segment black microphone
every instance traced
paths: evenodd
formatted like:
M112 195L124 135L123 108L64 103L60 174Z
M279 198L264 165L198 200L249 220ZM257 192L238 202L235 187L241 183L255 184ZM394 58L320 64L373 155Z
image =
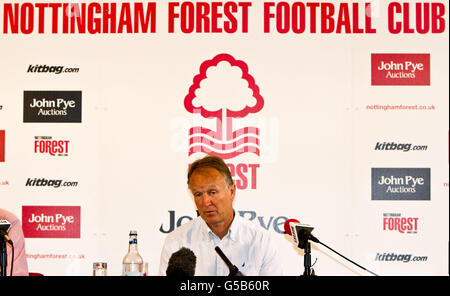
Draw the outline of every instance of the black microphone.
M169 260L167 269L166 270L166 276L180 277L193 276L195 275L196 261L196 257L193 251L187 248L183 247L176 252L172 254Z
M230 271L229 276L245 276L244 274L240 272L238 268L229 261L231 260L229 260L218 246L216 246L215 249L218 254L226 264Z
M312 226L304 224L301 224L298 220L294 219L290 219L285 222L284 227L285 233L293 237L294 238L294 242L298 244L300 248L304 249L304 246L307 241L310 240L317 243L321 242L311 233L314 228Z
M12 245L12 241L9 237L7 233L11 225L11 223L7 220L0 220L0 237L6 241L8 243Z

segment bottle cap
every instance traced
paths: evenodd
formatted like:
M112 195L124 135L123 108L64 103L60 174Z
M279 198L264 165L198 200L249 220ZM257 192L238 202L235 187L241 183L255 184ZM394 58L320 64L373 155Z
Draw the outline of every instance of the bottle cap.
M105 262L95 262L93 263L93 267L94 269L98 268L102 268L106 269L107 267L107 263Z

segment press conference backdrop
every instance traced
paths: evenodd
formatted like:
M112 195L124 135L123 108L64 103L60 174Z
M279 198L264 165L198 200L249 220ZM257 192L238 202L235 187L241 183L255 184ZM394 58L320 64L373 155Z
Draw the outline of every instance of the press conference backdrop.
M140 254L149 265L149 275L157 275L162 244L170 231L196 217L195 206L185 183L188 165L208 152L223 157L230 168L238 190L234 204L236 213L273 233L287 275L303 274L303 254L283 232L283 222L292 217L315 227L313 234L326 244L379 275L447 275L449 230L448 155L449 84L448 1L216 1L155 1L49 1L1 1L0 10L0 207L15 213L23 222L29 270L47 275L92 275L92 262L108 262L108 275L121 275L121 261L128 249L128 231L137 230ZM317 275L370 275L321 246L312 244L312 260Z

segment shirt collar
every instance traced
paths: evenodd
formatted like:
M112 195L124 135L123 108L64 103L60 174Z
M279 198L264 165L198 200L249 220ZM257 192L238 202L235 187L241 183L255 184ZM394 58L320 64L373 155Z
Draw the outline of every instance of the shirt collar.
M228 238L235 242L237 242L238 238L238 231L240 222L239 218L236 214L234 210L233 213L234 217L227 234L224 238ZM201 225L202 231L202 232L206 234L209 239L212 240L215 238L219 240L221 240L216 236L218 235L214 234L205 221L200 217L202 221Z

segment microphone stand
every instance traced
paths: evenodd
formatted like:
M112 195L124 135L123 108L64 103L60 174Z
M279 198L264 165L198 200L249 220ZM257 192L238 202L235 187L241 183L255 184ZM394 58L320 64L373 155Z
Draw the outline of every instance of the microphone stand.
M2 277L7 275L6 269L7 265L7 252L6 243L2 236L0 239L0 262L1 272L0 276L2 276Z
M304 255L304 265L305 269L303 275L304 276L311 276L315 275L314 271L311 267L311 246L309 241L307 241L304 250L305 254Z
M299 248L304 249L304 266L305 270L304 271L303 276L315 276L315 272L314 271L311 267L311 246L309 240L306 240L306 242L304 244L300 241L298 245Z

